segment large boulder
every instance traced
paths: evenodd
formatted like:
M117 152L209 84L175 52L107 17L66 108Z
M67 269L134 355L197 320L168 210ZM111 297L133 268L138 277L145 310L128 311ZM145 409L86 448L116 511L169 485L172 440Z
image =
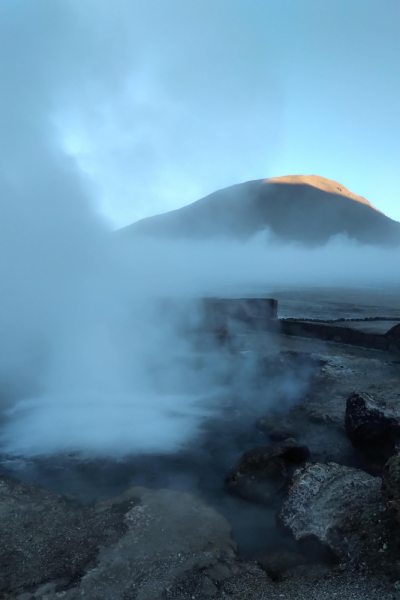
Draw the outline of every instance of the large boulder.
M87 600L125 600L129 598L144 600L155 600L163 598L191 598L196 589L198 598L209 597L217 594L218 586L241 570L237 559L229 525L221 515L192 495L166 490L150 490L143 488L131 488L119 497L84 508L75 505L33 484L25 484L4 476L0 480L0 533L2 542L0 548L0 597L9 600L54 599L75 600L83 598Z
M269 446L253 449L244 453L234 467L230 470L225 479L225 486L231 492L247 500L260 502L270 505L275 505L285 489L292 474L298 466L306 461L310 454L308 448L291 439L275 447Z
M354 559L362 553L364 534L377 539L365 541L374 544L378 538L375 531L381 510L381 478L373 477L362 471L334 463L326 464L306 464L294 473L287 497L278 516L278 521L283 528L291 534L297 542L322 556L339 560L349 556Z
M366 392L353 392L348 399L346 405L345 424L346 432L353 446L368 456L384 462L391 456L400 450L400 408L397 403L389 399L377 398Z

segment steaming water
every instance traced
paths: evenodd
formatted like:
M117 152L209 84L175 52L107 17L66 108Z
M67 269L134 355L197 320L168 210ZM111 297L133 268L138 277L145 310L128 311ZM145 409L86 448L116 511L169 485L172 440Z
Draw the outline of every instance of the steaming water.
M103 451L103 456L78 453L63 453L62 447L58 454L36 455L31 448L20 456L12 455L4 456L1 464L2 472L29 481L35 481L56 492L84 503L116 495L132 485L144 485L148 487L165 487L192 492L204 498L227 517L231 523L241 551L245 557L283 542L275 531L274 511L254 506L225 494L222 486L224 475L244 450L268 443L268 438L254 427L255 418L273 406L276 412L302 400L307 392L315 366L290 355L289 366L276 352L264 357L248 350L237 348L226 356L224 382L231 395L218 397L219 412L209 413L201 428L183 446L180 432L181 450L162 455L155 450L158 440L154 436L154 428L162 425L168 429L169 425L166 418L159 424L160 415L149 415L156 418L156 423L150 422L143 432L144 440L138 440L141 454L118 456L113 445ZM47 420L41 430L48 445L49 435L45 429L53 426L56 419ZM79 443L80 448L87 446L92 449L91 431L87 431L87 437ZM121 422L116 425L111 421L110 429L121 431ZM247 389L240 387L247 372ZM175 425L183 420L175 413ZM46 408L43 415L51 414L51 409ZM125 407L123 415L129 414L129 407ZM83 424L92 428L97 422ZM30 440L29 426L25 432ZM216 404L217 398L212 398L212 405ZM288 386L289 379L294 383L292 387ZM185 431L191 431L184 422ZM120 444L124 440L112 440ZM133 446L128 439L128 448ZM17 425L21 432L21 421ZM37 406L33 413L38 415ZM90 412L91 422L94 415ZM225 353L221 347L219 353Z

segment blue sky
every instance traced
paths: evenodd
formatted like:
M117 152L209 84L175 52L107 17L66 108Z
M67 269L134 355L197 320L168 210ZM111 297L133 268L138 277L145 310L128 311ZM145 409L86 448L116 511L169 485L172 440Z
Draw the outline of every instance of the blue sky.
M400 38L397 32L400 24L400 4L396 2L299 2L297 11L293 11L288 23L280 28L283 49L276 60L281 66L278 70L285 76L280 79L283 90L283 104L282 135L272 168L278 176L288 172L315 173L338 180L358 194L363 195L394 219L400 220L399 172L400 156Z
M21 36L21 52L33 53L32 76L37 68L47 75L52 92L51 118L62 146L76 158L92 189L95 206L116 227L150 215L183 206L215 190L241 181L291 174L316 174L338 181L358 195L362 195L390 217L400 221L400 3L396 0L139 0L67 0L60 4L44 0L5 2L0 7L9 18L22 21L30 36Z

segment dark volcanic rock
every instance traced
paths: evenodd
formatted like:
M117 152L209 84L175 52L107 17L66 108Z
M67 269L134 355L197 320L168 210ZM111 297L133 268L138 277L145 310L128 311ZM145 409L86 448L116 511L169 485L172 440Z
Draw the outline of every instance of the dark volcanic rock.
M389 514L395 521L398 527L400 527L400 455L396 454L390 458L384 467L382 481L382 487L383 499Z
M292 424L288 420L286 416L282 415L267 415L257 420L255 424L256 428L268 434L268 435L272 441L283 441L289 438L295 439L298 435L298 433Z
M284 548L278 549L258 557L257 561L260 567L275 581L279 581L282 577L283 573L290 569L307 563L305 556L297 552L290 551Z
M325 554L327 558L340 559L350 556L353 560L362 554L362 549L366 544L362 540L366 534L377 537L371 522L377 525L381 504L381 480L362 471L333 463L326 464L308 464L298 469L293 476L288 496L278 516L278 523L291 533L295 540L320 554ZM365 540L368 545L371 540Z
M367 455L382 461L386 460L400 449L400 408L394 403L381 399L377 399L365 392L355 392L348 398L346 406L345 424L346 432L353 446Z
M244 453L237 464L230 470L225 480L225 485L230 492L236 494L245 499L274 505L279 498L279 494L283 492L291 475L297 466L306 461L309 456L309 449L293 440L289 439L284 443L275 447L268 446L254 449Z

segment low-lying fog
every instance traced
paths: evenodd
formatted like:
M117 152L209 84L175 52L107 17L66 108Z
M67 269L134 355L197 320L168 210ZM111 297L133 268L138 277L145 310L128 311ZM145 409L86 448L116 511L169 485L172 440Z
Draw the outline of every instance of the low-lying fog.
M51 213L48 209L48 196L42 197L33 184L22 201L17 195L11 207L2 205L2 251L1 374L3 407L2 448L5 453L29 455L75 451L93 454L119 455L134 452L170 452L195 435L203 419L217 411L230 391L224 383L229 364L229 355L213 346L199 351L189 333L198 327L200 316L196 299L206 295L223 295L263 289L266 295L277 286L355 286L390 287L399 275L400 255L397 251L355 246L349 241L337 239L317 250L273 246L260 238L243 245L227 241L196 243L180 242L122 241L103 227L94 214L90 216L85 198L76 194L78 175L60 158L54 166ZM249 361L235 378L247 403L246 386L252 373ZM173 311L160 311L159 298L182 299ZM270 390L270 398L263 394L264 407L256 406L255 415L274 407L275 390ZM71 195L56 194L66 175ZM27 208L34 219L26 220Z

